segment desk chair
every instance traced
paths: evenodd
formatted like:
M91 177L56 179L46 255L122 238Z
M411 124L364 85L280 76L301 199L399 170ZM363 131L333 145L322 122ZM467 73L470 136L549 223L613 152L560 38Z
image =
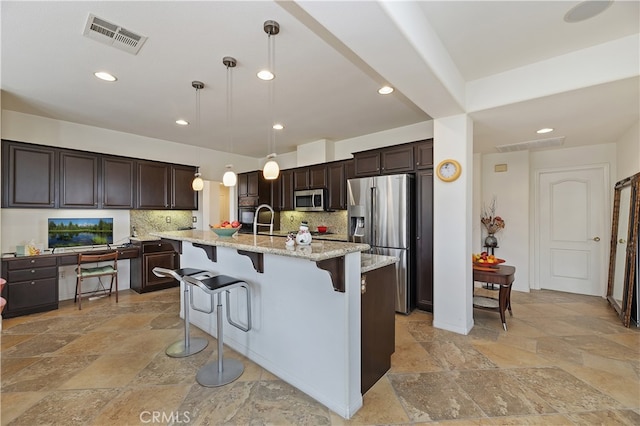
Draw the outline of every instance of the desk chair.
M78 256L78 265L76 269L76 274L77 278L74 302L78 301L79 310L81 310L82 282L86 279L105 276L111 276L109 292L109 296L111 296L112 288L115 280L115 289L116 303L118 303L118 288L117 263L118 251L101 254L84 254L80 253ZM89 267L83 267L82 264L91 263L93 262L111 262L111 264L101 266ZM84 294L95 293L95 292L85 292ZM103 291L106 295L106 290L103 286Z

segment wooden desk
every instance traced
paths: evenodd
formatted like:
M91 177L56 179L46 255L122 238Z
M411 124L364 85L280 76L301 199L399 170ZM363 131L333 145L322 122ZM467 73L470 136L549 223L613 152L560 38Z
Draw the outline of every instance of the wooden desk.
M515 279L515 267L506 265L501 265L494 271L488 271L473 269L473 280L475 281L499 285L498 293L498 299L484 296L473 296L473 308L499 312L505 332L507 329L505 314L505 310L508 309L511 316L512 316L510 301L510 296L512 284Z
M4 257L1 262L1 277L7 281L0 294L7 302L2 317L7 318L57 309L59 300L58 284L59 266L77 265L79 252L65 252L32 256ZM114 247L110 249L85 251L84 253L98 254L107 253L114 250L118 250L118 260L135 259L140 255L140 249L136 246L128 247Z

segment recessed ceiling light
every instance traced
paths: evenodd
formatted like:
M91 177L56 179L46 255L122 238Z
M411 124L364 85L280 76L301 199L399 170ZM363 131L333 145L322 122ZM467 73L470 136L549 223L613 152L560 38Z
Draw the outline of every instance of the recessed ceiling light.
M574 23L583 21L592 18L605 11L613 2L613 0L587 0L579 3L569 10L564 16L564 21L568 23Z
M394 88L389 86L382 86L378 91L379 94L386 95L392 93L394 90Z
M273 125L273 129L277 130L281 130L285 127L282 124L278 123L277 123Z
M189 125L189 122L183 119L178 119L177 121L176 119L176 124L183 126Z
M257 73L258 78L259 78L262 80L269 81L274 79L276 77L275 76L271 71L267 70L262 70Z
M554 131L554 129L552 128L542 128L538 130L537 129L536 133L541 134L548 133Z
M114 76L106 72L95 72L94 75L95 76L100 79L105 81L112 82L117 80L118 79Z

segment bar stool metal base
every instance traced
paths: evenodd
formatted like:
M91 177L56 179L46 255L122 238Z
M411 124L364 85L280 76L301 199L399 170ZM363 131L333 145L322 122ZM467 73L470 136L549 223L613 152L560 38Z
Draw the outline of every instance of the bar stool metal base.
M208 345L208 340L201 338L191 338L188 346L186 345L184 340L177 341L168 346L165 352L167 356L171 357L176 358L186 357L200 352L205 349Z
M234 381L240 377L244 371L244 367L242 363L234 359L225 358L223 361L224 365L224 369L220 372L216 363L211 363L206 365L199 370L196 376L196 379L199 384L206 387L216 387L225 385Z

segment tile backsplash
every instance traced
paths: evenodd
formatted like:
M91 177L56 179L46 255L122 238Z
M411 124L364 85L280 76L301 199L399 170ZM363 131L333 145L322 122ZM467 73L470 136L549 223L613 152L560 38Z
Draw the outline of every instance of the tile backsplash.
M312 212L290 211L284 211L280 212L280 230L297 232L301 222L306 220L310 230L315 231L320 224L328 227L328 232L345 235L347 234L347 211L346 211L324 212Z
M192 211L156 210L130 210L130 230L132 235L135 226L136 236L141 237L148 236L150 232L156 231L157 232L172 231L193 226L192 219Z

